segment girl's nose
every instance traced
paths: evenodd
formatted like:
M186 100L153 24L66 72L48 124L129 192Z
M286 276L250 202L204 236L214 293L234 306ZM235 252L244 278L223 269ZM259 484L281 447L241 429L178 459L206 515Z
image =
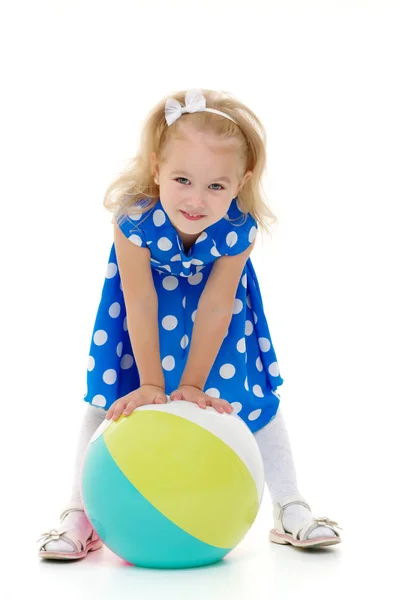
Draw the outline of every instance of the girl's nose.
M194 209L206 208L205 207L206 205L203 196L199 195L193 195L187 199L187 205Z

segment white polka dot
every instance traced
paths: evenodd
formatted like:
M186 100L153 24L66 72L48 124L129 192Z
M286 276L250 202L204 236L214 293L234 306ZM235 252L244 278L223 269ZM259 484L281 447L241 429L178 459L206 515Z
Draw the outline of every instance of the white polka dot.
M259 337L258 340L259 346L262 352L266 352L270 350L271 346L271 345L270 341L267 338L263 337Z
M195 244L199 243L203 241L208 237L207 233L203 231L199 237L197 239L195 243Z
M191 261L182 261L182 266L185 268L189 268L191 265L192 264Z
M164 224L166 220L166 217L164 211L157 209L153 214L153 221L156 227L157 226L158 227Z
M183 299L182 304L183 307L186 308L186 295Z
M241 312L243 308L243 303L240 299L236 298L235 297L233 312L233 314L237 314Z
M110 385L114 384L117 378L117 372L113 369L107 369L103 374L103 380L106 384L110 384Z
M119 302L115 302L110 306L109 310L109 314L112 318L116 318L119 316L121 309Z
M218 251L216 247L217 246L213 246L210 252L210 254L216 257L220 257L221 255Z
M167 251L171 249L172 247L172 242L166 237L162 237L157 241L157 245L160 250Z
M228 247L232 247L237 243L238 237L237 233L233 231L230 231L226 237L226 243Z
M220 391L216 388L207 388L209 389L205 390L205 393L214 398L220 398Z
M88 358L87 369L88 371L92 371L94 369L95 365L95 359L90 354Z
M119 358L122 354L123 344L122 342L119 342L118 346L117 344L116 352Z
M251 299L249 294L247 294L246 299L247 306L251 309L252 308L252 304Z
M250 229L248 237L250 243L252 243L254 240L256 236L257 232L257 228L254 226Z
M231 405L233 409L233 413L236 414L238 414L242 409L242 404L239 402L235 402L237 401L233 402L232 401Z
M132 234L129 238L129 242L130 241L136 245L141 247L142 245L142 241L139 235L135 234Z
M161 264L160 261L157 260L151 257L150 260L152 262L159 264Z
M172 315L168 315L162 319L162 324L163 328L169 331L175 329L178 323L178 321L176 317Z
M192 312L191 318L194 324L195 320L197 311L197 308L196 310Z
M245 336L238 341L236 346L237 350L241 353L244 353L246 350L246 343Z
M102 330L97 330L94 334L93 339L94 343L98 346L104 345L108 339L108 335L106 331Z
M248 415L248 420L253 421L257 419L260 415L262 411L260 410L262 409L257 409L253 411Z
M204 265L203 261L199 259L193 258L192 261L191 261L193 265L200 265L204 266Z
M256 367L259 372L261 372L263 369L263 365L261 360L259 356L256 360Z
M188 345L189 341L189 337L185 334L182 338L180 344L183 349L185 349Z
M244 384L245 389L248 391L249 391L248 380L247 376L246 376Z
M245 273L242 278L241 281L242 284L244 288L247 288L247 274Z
M255 324L257 324L258 320L258 317L256 313L255 312L254 310L253 312L253 316Z
M113 278L116 274L118 270L116 264L112 262L109 262L107 266L105 278L109 279Z
M177 277L170 275L172 276L167 276L163 278L162 282L163 288L169 291L172 291L177 288L178 284L179 286L179 281Z
M142 218L143 214L143 212L135 213L130 212L128 213L130 221L138 221Z
M190 275L188 278L188 283L191 285L197 285L201 282L203 278L203 274L201 273L197 273L193 275Z
M260 385L257 384L253 386L253 392L255 396L260 397L264 397L263 391L262 390L260 386Z
M253 331L253 325L251 321L247 320L246 319L245 328L245 334L247 335L251 335Z
M269 365L268 370L271 375L276 377L279 376L280 371L279 366L277 362L274 362Z
M220 376L225 379L229 379L233 377L236 371L235 366L229 363L225 363L227 364L222 365L219 371Z
M104 407L106 404L106 399L103 395L97 394L99 395L95 395L92 400L92 404L99 407Z
M122 358L120 364L121 368L125 370L130 368L133 364L134 360L133 361L133 356L129 354L125 354Z
M171 355L167 355L162 361L162 367L167 371L172 371L175 367L175 360L173 356Z
M181 258L180 254L177 254L173 256L170 260L172 262L179 261Z
M166 270L166 271L170 272L172 271L170 265L163 265L160 267Z
M123 323L123 327L124 331L127 331L128 330L127 323L127 317L125 317Z

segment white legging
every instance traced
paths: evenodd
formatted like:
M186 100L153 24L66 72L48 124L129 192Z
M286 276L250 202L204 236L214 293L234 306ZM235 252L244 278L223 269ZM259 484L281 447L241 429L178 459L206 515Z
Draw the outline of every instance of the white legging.
M280 405L275 417L264 427L257 431L254 435L260 449L264 465L266 483L273 501L278 501L289 495L298 494L296 473L288 434L283 417ZM81 465L84 453L93 434L105 418L106 412L103 408L95 407L89 404L83 418L80 429L76 454L71 498L69 503L82 505L80 495L80 483Z

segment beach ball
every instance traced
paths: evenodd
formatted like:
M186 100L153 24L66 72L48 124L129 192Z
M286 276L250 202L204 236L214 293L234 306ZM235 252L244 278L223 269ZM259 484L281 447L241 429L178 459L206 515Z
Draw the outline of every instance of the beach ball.
M264 491L264 469L261 455L254 436L246 424L236 414L218 413L212 406L204 409L189 401L170 401L166 403L145 405L136 409L128 416L122 415L117 421L105 420L93 435L84 456L81 474L81 495L86 514L94 529L104 543L112 552L132 565L154 568L178 568L197 567L217 562L230 552L243 539L257 516Z

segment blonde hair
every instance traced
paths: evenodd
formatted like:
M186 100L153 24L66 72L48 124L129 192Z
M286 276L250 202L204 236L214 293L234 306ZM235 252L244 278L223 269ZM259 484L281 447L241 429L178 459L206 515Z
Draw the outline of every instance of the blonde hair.
M163 152L170 139L181 137L179 122L183 119L191 123L197 130L209 132L225 141L232 140L236 142L243 169L238 176L240 180L248 169L252 174L237 195L239 207L244 214L250 213L258 223L261 231L270 234L269 226L278 220L266 203L266 195L262 187L262 177L266 168L266 134L264 126L252 110L229 93L205 89L200 89L206 100L206 106L225 112L235 120L237 124L222 116L205 111L185 114L168 127L165 117L165 104L168 97L173 97L184 106L186 90L166 96L150 111L145 120L140 136L140 144L137 154L129 161L124 170L107 188L104 199L105 208L114 213L113 223L117 217L143 213L143 200L146 204L146 210L150 210L156 203L159 197L159 187L154 181L153 167L150 156L155 152L160 163L164 160Z

